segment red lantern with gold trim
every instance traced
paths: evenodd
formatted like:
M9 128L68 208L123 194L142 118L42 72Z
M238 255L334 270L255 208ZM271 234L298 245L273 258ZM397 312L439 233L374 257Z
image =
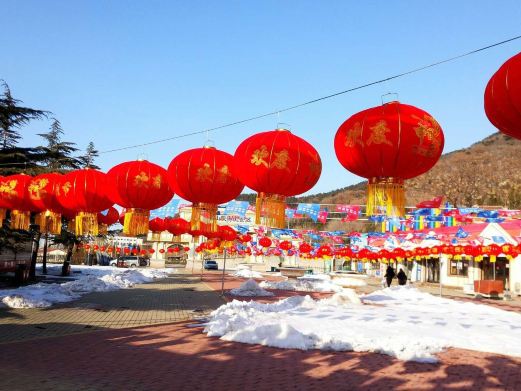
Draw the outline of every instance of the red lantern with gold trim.
M303 139L293 134L288 129L279 129L256 134L243 141L235 151L234 160L237 174L242 183L248 187L258 192L256 204L256 223L278 228L284 228L286 197L301 194L311 189L317 182L320 176L322 167L320 156L314 147Z
M337 157L341 164L352 173L369 179L366 215L374 215L384 211L389 216L405 216L404 180L412 178L427 172L435 165L442 153L444 144L444 136L441 127L430 114L419 108L394 101L376 107L370 108L353 115L340 126L336 134L334 144Z
M484 97L484 104L485 112L490 122L502 132L514 138L521 139L521 53L518 53L505 62L492 77L489 81L486 87Z
M30 201L29 188L32 178L31 176L24 174L17 174L1 178L0 184L0 199L2 199L2 206L6 209L11 209L10 218L11 220L10 225L11 229L28 230L30 223L30 215L31 211L42 211L38 208Z
M73 171L65 175L61 182L59 191L57 193L57 199L63 208L76 212L75 221L75 229L76 235L98 235L98 226L97 213L110 207L112 203L107 196L107 179L106 175L100 171L92 169L83 169Z
M211 233L217 232L217 209L218 205L234 199L241 193L244 187L238 180L233 171L233 159L232 155L210 146L187 150L176 156L171 162L168 168L168 175L171 187L182 198L192 202L191 229L194 233L201 233L201 224L207 224L207 231Z
M119 220L119 212L112 206L107 209L98 213L97 216L99 227L99 234L108 234L108 227L118 222Z
M62 226L61 213L63 209L57 199L57 195L60 190L60 186L63 176L57 173L49 173L36 176L32 178L28 188L30 199L36 210L42 211L36 215L35 221L38 226L41 233L60 234Z
M178 236L189 232L190 230L190 224L188 221L181 218L166 218L165 221L165 225L167 230L175 236Z
M125 208L125 215L123 227L123 233L128 236L147 235L148 229L150 210L156 209L162 207L172 199L173 193L168 183L166 170L158 165L145 160L125 162L111 168L107 174L110 186L109 195L113 202Z

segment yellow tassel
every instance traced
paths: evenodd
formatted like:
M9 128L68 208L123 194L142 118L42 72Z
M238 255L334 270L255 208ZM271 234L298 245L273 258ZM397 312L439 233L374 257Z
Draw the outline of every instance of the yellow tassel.
M106 224L100 223L98 225L98 234L101 235L107 235L108 231L108 226Z
M490 261L491 263L495 263L496 261L496 257L495 255L491 255L490 257Z
M368 185L366 211L367 216L380 214L384 211L387 216L394 217L398 217L405 216L405 198L404 183L402 179L396 178L370 178Z
M217 232L218 228L217 221L217 210L218 206L216 204L202 203L195 203L192 205L191 224L191 231L200 231L204 223L205 231L210 232Z
M90 235L97 236L99 231L98 230L97 213L79 212L75 218L75 234L78 236L86 235Z
M258 194L256 201L256 224L276 228L285 228L285 219L286 197L281 195L262 193L262 192Z
M125 211L124 225L123 230L124 235L128 236L132 236L145 235L148 233L148 226L150 211L148 210L134 208L130 208Z
M14 230L29 230L30 222L30 212L26 211L12 210L11 213L11 217L10 228Z
M6 216L6 210L1 208L0 209L0 227L4 226L3 225L3 221L5 220Z
M47 210L36 215L35 220L36 225L38 225L41 233L47 233L55 235L60 235L62 226L61 218L61 214L57 213Z

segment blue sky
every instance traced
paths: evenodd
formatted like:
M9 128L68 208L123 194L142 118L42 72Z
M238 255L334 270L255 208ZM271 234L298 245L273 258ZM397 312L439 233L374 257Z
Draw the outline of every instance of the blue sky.
M201 130L295 104L372 81L465 52L521 34L521 3L517 1L195 1L36 1L0 0L2 31L0 35L0 77L8 82L14 95L27 105L52 111L62 123L67 138L83 148L92 140L100 151ZM218 148L233 153L241 140L257 132L275 128L278 122L289 123L293 132L306 139L316 147L323 160L322 178L310 193L323 192L355 183L362 180L343 169L334 156L333 137L340 124L357 111L380 104L382 93L397 92L401 102L415 105L431 113L443 127L446 139L445 152L465 147L494 132L483 111L483 91L490 76L507 59L521 50L521 39L508 44L429 70L282 114L210 133ZM174 156L186 149L204 145L204 134L157 145L102 155L97 162L105 171L119 162L144 157L166 167ZM50 122L40 120L24 130L24 146L39 142L36 134L46 130Z

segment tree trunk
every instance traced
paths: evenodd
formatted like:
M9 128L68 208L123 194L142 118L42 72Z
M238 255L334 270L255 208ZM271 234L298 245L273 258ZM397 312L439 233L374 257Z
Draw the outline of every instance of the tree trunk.
M69 245L68 243L67 249L66 256L62 265L62 276L67 276L69 272L70 264L73 252L74 247L74 243L70 243Z
M32 279L36 278L35 277L35 273L37 258L37 256L39 248L39 244L41 236L41 233L37 232L33 237L32 250L31 258L31 262L29 276Z
M45 233L44 238L44 243L42 260L42 264L43 264L42 268L42 272L45 276L47 273L47 259L48 241L48 233Z

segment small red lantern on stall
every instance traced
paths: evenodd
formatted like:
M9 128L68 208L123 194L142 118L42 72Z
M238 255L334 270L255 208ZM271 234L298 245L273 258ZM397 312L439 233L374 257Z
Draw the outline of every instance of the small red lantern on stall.
M299 252L302 254L308 254L312 251L313 247L309 244L305 242L304 242L299 245Z
M288 251L292 248L292 243L288 241L283 241L279 243L279 247L281 250Z
M267 248L271 246L272 244L272 240L269 238L267 237L263 237L259 239L259 243L262 247Z

